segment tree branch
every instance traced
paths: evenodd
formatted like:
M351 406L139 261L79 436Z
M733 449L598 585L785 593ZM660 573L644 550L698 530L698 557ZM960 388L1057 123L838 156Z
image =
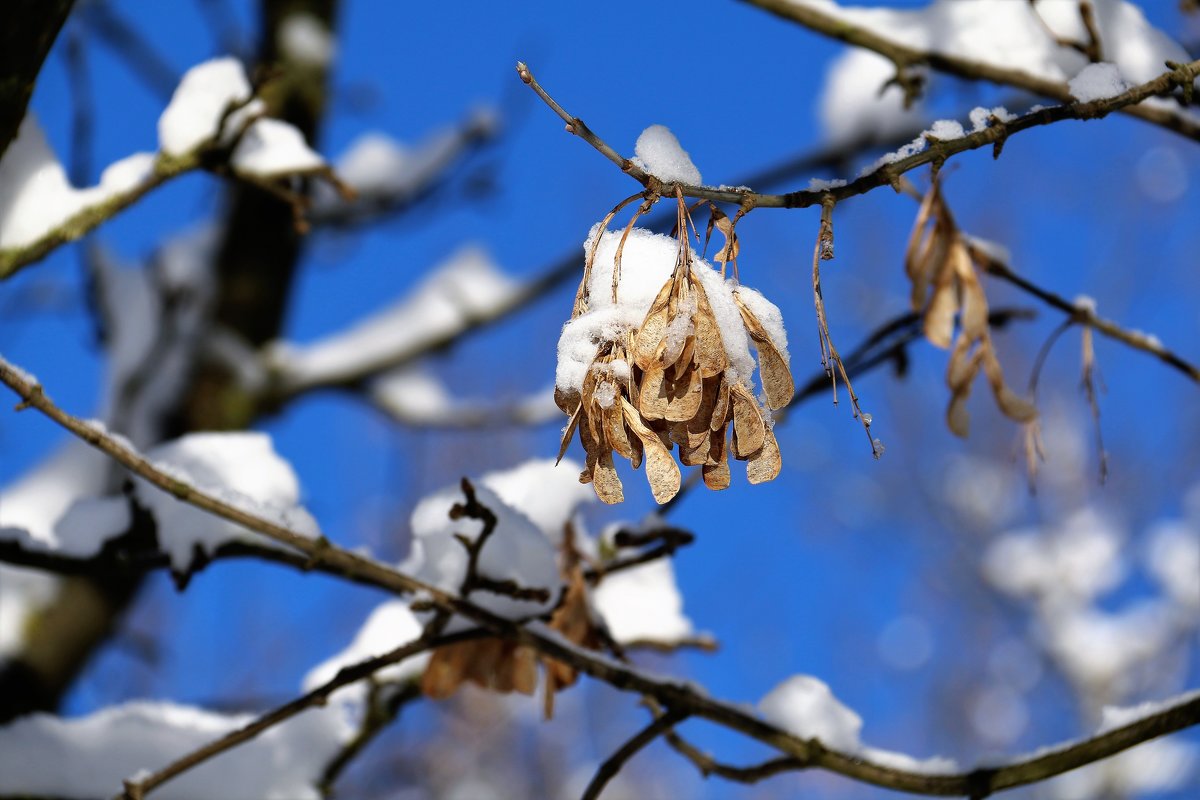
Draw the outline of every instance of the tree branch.
M247 724L180 758L150 775L135 781L126 781L123 792L116 800L140 800L162 784L228 750L254 738L261 733L312 707L324 705L330 695L339 688L366 678L381 669L415 655L443 646L483 637L487 632L479 628L452 634L430 637L423 636L390 652L342 669L329 681L297 698L278 707Z
M1083 120L1101 118L1112 112L1128 108L1150 97L1162 95L1178 87L1191 84L1200 72L1200 60L1180 65L1152 80L1134 87L1118 95L1085 103L1067 102L1063 105L1031 111L1006 122L994 118L988 127L959 138L939 140L925 133L926 148L917 153L882 164L870 172L846 184L819 190L801 190L783 194L763 194L750 190L726 189L661 182L618 154L579 120L568 113L542 88L524 64L518 64L518 72L522 80L533 88L559 116L568 122L568 131L577 134L648 189L664 195L680 191L687 197L734 204L744 209L762 208L801 208L822 204L828 198L838 201L863 194L884 185L896 185L903 174L925 164L940 164L953 155L988 146L1000 148L1010 135L1032 128L1072 119ZM1200 122L1188 136L1200 142Z
M920 50L853 24L812 6L783 0L741 0L780 17L797 23L813 31L842 42L873 51L893 61L899 73L916 65L926 65L935 70L969 80L984 81L1020 89L1064 103L1071 103L1072 98L1067 84L1038 76L1023 70L998 66L982 61L931 51ZM1200 122L1164 109L1136 106L1143 98L1111 108L1104 113L1115 110L1157 125L1194 140L1200 141Z
M647 746L656 738L687 718L688 713L674 710L670 710L656 717L644 728L627 741L604 762L600 766L582 795L582 800L597 800L607 784L632 757Z
M1195 382L1200 383L1200 367L1186 360L1167 348L1155 338L1139 331L1131 331L1110 320L1098 316L1092 308L1069 301L1057 294L1040 287L1014 272L1006 263L975 244L970 244L969 248L973 258L984 267L987 274L1005 281L1068 315L1072 322L1090 327L1105 336L1135 349L1151 354Z
M323 538L313 539L239 509L160 470L134 450L99 428L63 411L51 401L38 383L0 358L0 380L23 399L18 408L34 408L157 487L194 506L241 525L304 553L315 563L325 562L354 573L366 581L397 594L422 593L441 611L463 615L491 633L537 650L544 658L558 660L618 689L651 697L665 707L705 719L758 740L811 767L821 768L859 781L918 794L986 796L999 790L1036 782L1107 757L1158 736L1200 724L1200 694L1185 696L1152 714L1117 729L1004 765L951 774L931 774L892 767L872 761L867 754L843 752L828 748L816 739L802 739L749 713L743 707L716 700L696 690L689 682L651 675L605 655L574 644L542 622L514 622L413 577L335 545ZM125 794L126 799L139 800L140 795Z
M59 246L80 238L170 180L201 167L203 163L203 153L201 149L181 156L172 157L160 154L155 161L153 170L146 180L127 190L113 194L94 204L84 208L28 245L0 250L0 280L7 279L23 268L42 259Z
M72 8L74 0L6 0L0 7L0 157L2 157L18 131L43 62Z

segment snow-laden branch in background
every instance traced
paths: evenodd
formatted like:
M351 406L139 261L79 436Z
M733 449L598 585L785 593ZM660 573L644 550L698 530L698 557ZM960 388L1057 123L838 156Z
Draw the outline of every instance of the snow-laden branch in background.
M104 796L113 792L124 780L183 755L255 720L254 715L221 713L167 702L135 701L102 709L80 718L66 719L43 713L30 714L0 729L0 795L61 798L72 800ZM276 727L184 775L164 789L161 796L175 800L205 800L216 793L228 796L320 800L315 786L325 758L333 753L353 732L333 706L316 709Z
M1200 723L1200 697L1190 696L1170 702L1156 712L1110 731L997 766L982 767L966 772L930 774L902 766L872 761L861 753L848 753L825 746L819 739L802 739L740 706L715 700L686 681L656 676L593 650L574 644L544 623L522 624L506 619L452 593L334 545L326 539L313 539L269 519L261 518L164 472L128 445L57 407L28 375L0 359L0 380L22 398L21 407L34 408L165 492L224 519L242 525L342 571L398 594L419 593L440 610L470 619L496 636L536 651L543 658L558 661L624 691L653 698L666 712L703 718L764 743L792 758L797 768L821 768L867 783L918 793L941 795L986 795L1008 788L1039 781L1115 754L1153 738ZM214 743L127 787L125 797L139 800L153 787L203 762L209 752L221 752ZM271 726L269 714L243 729L245 740ZM397 662L417 651L405 649L393 654ZM340 672L351 682L360 678Z
M912 69L924 67L965 79L986 81L1027 91L1065 103L1085 98L1073 96L1067 82L1086 68L1089 59L1074 48L1064 46L1061 40L1086 40L1090 36L1076 0L1042 0L1036 4L998 0L936 0L920 10L879 7L843 7L833 0L742 0L816 32L878 54L875 58L853 51L834 63L822 106L826 133L834 137L856 135L880 120L882 115L913 102L919 92L923 78ZM1166 62L1183 63L1190 59L1185 49L1148 23L1139 7L1124 0L1092 0L1094 26L1104 58L1130 83L1147 83L1158 75ZM1165 101L1141 99L1118 110L1200 141L1200 120ZM866 91L853 90L865 80L875 84L874 91L884 93L874 102ZM833 102L832 91L849 89L849 106ZM897 89L883 89L891 81Z
M107 542L128 532L133 521L128 497L103 495L105 474L92 451L80 450L76 444L63 450L28 478L0 495L0 540L17 544L24 549L82 561L98 556ZM276 519L280 524L314 538L319 534L315 521L299 503L299 483L290 465L275 453L265 433L191 433L147 451L147 461L182 484L197 486L256 516ZM154 517L160 550L167 555L173 572L181 575L191 571L194 559L206 560L218 547L231 542L245 542L274 548L274 543L238 525L226 522L177 500L140 480L134 481L133 498ZM106 430L102 424L92 421L83 423L102 433Z
M60 246L82 236L170 179L199 168L227 166L233 175L268 187L280 179L303 175L320 175L336 183L333 173L320 156L308 147L299 131L287 123L264 117L265 105L255 97L240 62L232 58L218 58L192 68L184 76L158 122L159 153L136 153L105 168L98 186L82 189L72 186L32 114L26 116L17 137L0 160L0 279L6 278Z
M343 331L305 345L277 341L266 349L269 404L316 388L352 388L405 364L476 325L484 324L522 301L528 289L502 272L482 249L470 245L454 253L402 299Z
M482 109L470 115L458 125L432 134L415 146L406 146L384 133L371 132L358 136L334 162L334 169L339 179L354 191L352 199L341 196L328 187L318 187L308 219L312 224L335 227L369 223L403 211L435 190L466 157L497 137L499 126L493 113Z
M446 384L420 363L386 372L370 383L369 398L376 407L400 424L423 428L456 428L501 427L511 425L538 425L555 420L562 414L554 403L552 387L508 402L459 398L452 393Z

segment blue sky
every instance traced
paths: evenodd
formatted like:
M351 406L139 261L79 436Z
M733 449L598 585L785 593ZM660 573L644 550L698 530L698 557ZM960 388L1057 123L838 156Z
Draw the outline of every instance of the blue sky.
M463 242L481 243L514 276L532 276L581 245L589 226L638 186L575 137L516 78L512 65L522 58L563 105L626 154L647 124L664 123L676 133L710 184L735 183L747 173L820 146L815 100L828 62L840 47L740 3L396 3L346 2L323 153L337 154L361 131L376 129L413 142L483 106L496 109L505 127L501 139L467 168L493 188L471 193L465 179L437 203L360 235L316 234L288 317L288 336L304 341L331 332L403 293ZM960 744L953 726L941 725L980 648L1024 631L1027 615L980 590L977 564L983 541L1011 526L1051 518L1074 498L1018 492L1007 519L964 532L945 508L946 473L955 456L996 460L1021 482L1016 428L998 416L983 386L974 393L972 439L956 441L943 425L945 353L917 343L907 381L880 372L855 383L888 453L876 463L846 405L810 401L780 429L785 474L772 484L690 496L671 519L699 537L676 561L687 612L722 642L721 652L653 662L702 682L717 696L751 702L794 671L816 674L865 717L868 742L928 755ZM982 151L954 159L945 189L962 228L1010 247L1016 270L1068 298L1087 292L1107 317L1153 332L1187 358L1200 359L1196 298L1200 151L1167 133L1126 118L1034 130L1010 141L998 162ZM197 702L287 697L307 668L343 644L376 595L250 563L210 568L180 597L164 579L153 584L120 641L100 657L69 700L73 712L143 693ZM312 397L263 424L299 472L309 505L332 539L400 553L407 511L421 495L455 479L555 452L557 425L531 431L443 434L398 430L351 397ZM1181 513L1184 494L1200 475L1196 386L1152 359L1102 340L1097 350L1107 389L1101 403L1113 474L1105 488L1088 481L1084 500L1110 509L1136 537L1156 518ZM86 416L95 405L100 368L79 289L77 256L67 247L0 289L0 351L37 374L62 406ZM876 324L906 309L903 251L916 205L884 188L837 208L838 257L823 273L835 340L844 351ZM517 397L552 380L556 334L569 313L573 286L565 286L523 315L470 339L435 363L440 375L465 394ZM819 369L808 271L818 212L759 210L742 222L741 276L784 309L797 378ZM85 46L97 115L95 166L156 144L155 119L164 104L102 42ZM208 218L218 197L217 178L193 175L147 198L95 237L131 263L146 257L158 241ZM195 4L120 0L112 5L148 37L176 73L220 52ZM1052 351L1039 393L1044 406L1091 441L1087 410L1078 392L1078 334L1072 331ZM48 423L23 415L0 417L0 480L18 475L61 439ZM48 62L32 103L60 155L68 151L71 98L60 45ZM921 617L932 629L932 658L914 670L892 670L879 655L879 634L900 616ZM1042 308L1036 321L997 338L1014 385L1023 386L1036 349L1060 318ZM1036 746L1081 730L1072 713L1041 714L1013 748ZM641 475L628 475L625 508L589 511L589 520L635 519L651 510ZM947 84L937 107L964 113L999 96L995 90ZM1152 189L1161 160L1185 177L1183 193L1164 202ZM1149 18L1172 33L1188 30L1173 2L1146 3ZM1044 709L1073 709L1065 688L1049 677L1037 690ZM166 628L153 667L130 654L131 642ZM25 314L29 293L53 291L66 300L60 310ZM987 284L991 304L1037 305L995 281ZM755 752L729 737L708 738L734 761ZM248 37L255 23L237 2L238 24ZM1142 591L1136 578L1118 599Z

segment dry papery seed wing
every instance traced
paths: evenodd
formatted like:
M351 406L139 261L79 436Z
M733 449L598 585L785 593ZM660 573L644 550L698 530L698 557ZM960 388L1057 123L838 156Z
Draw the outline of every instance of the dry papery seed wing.
M773 410L778 410L790 403L794 395L794 381L787 360L762 323L741 297L741 293L735 289L733 295L743 320L744 327L755 345L758 355L758 365L768 406Z
M969 422L966 406L972 384L981 369L985 372L997 406L1009 419L1027 424L1037 417L1036 409L1030 401L1017 395L1006 383L990 334L987 301L967 239L958 228L940 192L940 183L936 180L921 203L906 254L906 270L912 283L913 308L923 312L923 328L927 339L938 347L952 348L945 379L952 395L946 411L948 428L957 435L964 437L968 434ZM956 317L959 333L954 337Z

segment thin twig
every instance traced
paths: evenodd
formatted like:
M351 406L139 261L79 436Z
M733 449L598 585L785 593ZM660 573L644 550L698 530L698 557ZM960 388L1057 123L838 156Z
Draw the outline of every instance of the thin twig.
M390 652L342 669L329 681L257 718L251 722L182 757L145 777L125 782L123 794L118 796L117 800L141 800L154 789L183 773L240 744L308 709L323 704L333 692L342 687L366 678L381 669L423 652L445 645L481 638L488 632L479 628L435 637L423 637L394 649Z
M631 758L648 745L656 738L688 717L686 712L675 710L669 710L664 714L658 716L648 725L628 740L600 766L582 795L582 800L597 800L607 784Z
M1057 294L1038 286L1015 272L1003 261L990 254L983 248L969 244L972 259L990 275L1004 280L1052 307L1067 314L1078 324L1086 325L1105 336L1133 348L1153 355L1195 382L1200 383L1200 367L1186 360L1167 348L1155 338L1139 331L1128 330L1110 320L1097 316L1094 309L1068 300Z
M686 197L734 204L744 208L801 208L821 204L829 197L837 201L864 194L883 185L895 186L903 174L925 164L945 162L952 155L992 145L995 155L1010 135L1032 128L1071 119L1082 120L1101 118L1112 112L1125 110L1138 116L1157 113L1159 109L1150 109L1135 105L1148 98L1161 95L1192 83L1200 73L1200 59L1186 64L1172 64L1171 69L1154 79L1114 96L1085 103L1073 102L1064 85L1049 82L1063 91L1047 94L1063 101L1063 105L1031 111L1006 122L995 118L988 127L955 139L939 139L925 135L925 149L912 155L882 164L869 173L841 186L815 190L800 190L782 194L764 194L748 189L724 189L661 181L637 167L585 126L572 130L649 190L661 195L680 193ZM563 109L536 80L525 64L518 64L520 77L562 118L571 123L583 124ZM1166 114L1187 129L1187 136L1200 142L1200 124L1175 115ZM808 6L794 6L807 14Z
M832 383L833 401L837 405L837 380L840 375L851 401L853 416L861 422L874 456L877 460L881 455L881 450L871 433L871 418L863 412L845 366L831 338L820 280L820 261L834 258L832 211L836 201L829 197L822 205L819 233L814 247L812 277L815 311L821 350L821 363Z
M423 696L418 682L408 681L401 688L383 684L373 684L366 702L366 709L361 727L351 739L346 742L324 769L319 785L322 792L326 797L331 796L338 778L349 765L388 725L392 723L403 708ZM379 696L390 690L390 695L384 700Z
M724 764L715 760L711 755L700 750L674 731L669 731L664 736L664 740L677 752L694 764L704 777L715 775L730 781L751 784L784 772L804 770L806 766L801 760L790 757L781 757L750 767L738 767Z

